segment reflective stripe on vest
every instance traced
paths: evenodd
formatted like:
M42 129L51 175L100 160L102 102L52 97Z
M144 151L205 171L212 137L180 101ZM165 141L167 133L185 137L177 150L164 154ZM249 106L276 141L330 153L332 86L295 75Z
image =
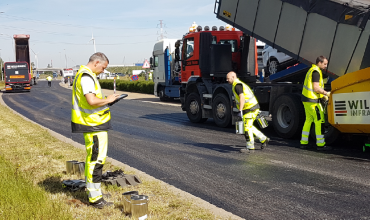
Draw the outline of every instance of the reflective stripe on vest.
M245 103L243 109L244 110L245 110L249 109L258 104L258 102L252 91L249 87L248 85L241 81L237 78L238 79L235 79L232 85L232 91L233 91L237 107L239 110L240 100L239 94L237 94L235 90L235 86L240 83L243 87L243 94L245 99Z
M88 75L94 80L95 88L95 93L96 97L102 99L103 96L99 82L97 80L96 76L89 68L85 66L81 66L79 70L76 75L73 85L72 102L72 113L71 117L72 127L72 133L80 133L96 131L102 131L107 130L111 128L110 121L110 110L108 106L104 106L95 108L95 107L89 105L83 93L81 85L81 79L84 74Z
M303 87L302 94L306 99L304 99L304 101L317 103L319 99L323 97L323 95L315 92L313 88L312 75L314 71L315 71L319 72L320 78L319 84L320 88L324 89L324 85L323 81L322 72L320 68L316 65L314 63L307 73L305 79Z

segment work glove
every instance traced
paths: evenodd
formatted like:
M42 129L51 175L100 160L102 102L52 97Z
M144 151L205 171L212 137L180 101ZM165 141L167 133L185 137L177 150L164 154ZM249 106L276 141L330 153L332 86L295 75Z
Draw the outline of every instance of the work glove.
M325 95L321 98L325 101L328 101L328 96L325 96Z
M243 121L243 111L239 111L239 116L241 121Z
M241 111L237 111L239 112L234 112L234 114L233 114L237 121L242 121L243 119L243 115Z
M327 92L327 95L325 96L330 97L331 93L332 92Z

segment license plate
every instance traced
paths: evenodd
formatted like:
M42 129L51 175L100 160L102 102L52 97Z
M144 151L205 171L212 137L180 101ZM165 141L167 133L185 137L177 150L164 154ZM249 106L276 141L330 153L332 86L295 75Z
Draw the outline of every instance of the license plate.
M10 78L14 79L25 78L25 76L23 75L10 75Z

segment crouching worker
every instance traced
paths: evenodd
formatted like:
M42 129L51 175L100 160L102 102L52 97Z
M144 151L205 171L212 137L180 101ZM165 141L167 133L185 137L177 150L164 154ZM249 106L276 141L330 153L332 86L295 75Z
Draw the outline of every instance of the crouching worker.
M119 94L113 94L104 99L97 76L104 71L109 62L107 57L102 53L97 52L91 56L87 65L86 66L82 65L76 75L75 82L73 86L72 97L72 103L71 124L73 133L83 133L84 137L87 154L85 166L85 172L86 184L90 205L96 208L101 208L114 204L105 201L102 196L101 187L102 173L107 154L108 142L108 136L107 131L111 128L110 119L111 119L110 110L107 104L115 101Z
M254 141L254 136L256 136L262 144L261 148L267 147L268 143L271 140L267 137L254 126L253 123L256 119L258 115L260 107L257 100L249 86L244 83L238 79L235 72L229 72L227 75L227 79L228 83L232 85L232 89L235 99L237 107L243 116L244 127L245 131L246 147L245 149L241 149L241 152L248 152L248 150L255 150Z

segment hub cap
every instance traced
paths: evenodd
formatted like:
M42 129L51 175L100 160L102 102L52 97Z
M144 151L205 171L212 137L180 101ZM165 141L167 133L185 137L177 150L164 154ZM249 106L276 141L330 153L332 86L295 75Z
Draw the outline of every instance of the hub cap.
M277 120L280 126L280 127L285 128L289 127L293 119L293 117L292 113L290 109L287 105L280 105L277 112Z
M223 103L219 103L216 108L216 111L217 117L221 119L225 117L226 111L226 107Z
M198 113L199 109L199 105L197 101L195 100L193 100L190 104L190 110L191 114L196 115Z
M278 63L274 60L272 61L270 61L269 68L270 75L271 74L275 74L277 71Z

